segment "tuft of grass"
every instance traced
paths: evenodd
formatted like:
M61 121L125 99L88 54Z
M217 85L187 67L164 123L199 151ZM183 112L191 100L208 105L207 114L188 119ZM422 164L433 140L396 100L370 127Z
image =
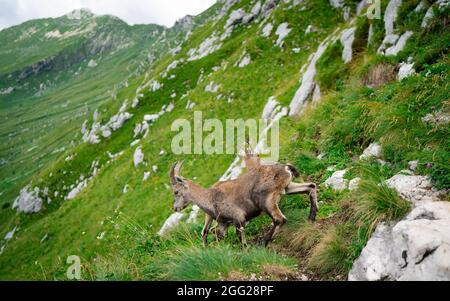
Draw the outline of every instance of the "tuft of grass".
M307 264L309 268L320 274L330 274L337 275L346 273L346 262L349 252L349 248L348 237L349 239L348 227L345 225L333 225L324 233L320 241L312 250Z
M400 198L395 190L387 186L377 173L373 169L365 168L364 173L364 177L356 193L351 197L354 199L353 208L353 214L357 221L362 225L367 225L368 228L367 235L371 235L380 222L393 221L398 220L406 215L410 208L410 203L407 201Z
M264 270L264 266L270 265L283 267L292 270L295 266L295 260L290 258L281 257L280 255L261 247L251 247L247 250L235 249L226 244L220 244L206 248L195 246L188 248L177 248L152 264L161 270L162 279L175 280L218 280L226 278L232 273L238 272L244 275L261 272Z

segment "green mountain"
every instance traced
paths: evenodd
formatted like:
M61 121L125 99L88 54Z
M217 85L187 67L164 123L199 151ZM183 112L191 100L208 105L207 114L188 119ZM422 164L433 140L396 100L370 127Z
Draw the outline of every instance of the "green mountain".
M82 279L121 280L318 279L344 280L379 224L400 222L416 205L410 199L430 198L448 201L449 173L448 115L449 109L449 58L448 1L381 1L380 17L369 18L371 7L365 1L291 0L221 0L199 16L187 16L170 28L153 25L130 26L113 16L95 16L83 9L59 18L31 21L0 31L0 114L1 226L0 279L20 279L67 280L67 256L78 255L82 264ZM233 230L222 242L214 242L206 249L201 244L202 212L191 206L183 213L171 214L173 195L168 177L169 168L176 160L185 160L183 175L206 187L243 172L235 155L175 155L171 150L173 121L181 119L193 121L195 111L201 111L204 119L257 119L280 120L280 162L291 162L302 173L302 180L318 183L320 209L317 223L308 223L308 198L296 196L283 197L279 206L289 220L278 237L267 249L260 246L261 236L270 224L269 216L256 218L245 227L251 246L243 251ZM409 182L400 188L394 182L407 168ZM421 179L420 187L410 186L415 179Z

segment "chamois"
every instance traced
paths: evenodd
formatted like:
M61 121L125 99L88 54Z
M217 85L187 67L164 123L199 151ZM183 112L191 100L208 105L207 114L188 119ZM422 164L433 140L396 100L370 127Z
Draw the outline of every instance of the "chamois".
M265 237L264 242L266 246L279 231L286 222L286 218L280 210L278 204L282 195L287 194L309 194L311 204L309 218L314 222L317 210L317 186L313 183L292 183L293 178L298 177L300 173L291 165L278 163L267 165L261 163L258 156L247 152L244 161L248 167L248 171L236 179L217 183L210 188L204 188L179 174L183 162L176 162L171 169L169 175L174 195L173 209L178 212L186 208L192 202L201 208L206 214L205 224L202 233L203 243L207 246L207 238L212 221L216 220L218 224L217 238L220 239L224 237L229 226L233 225L236 229L236 233L241 243L245 246L246 242L244 228L249 221L263 213L267 213L273 221L272 227Z

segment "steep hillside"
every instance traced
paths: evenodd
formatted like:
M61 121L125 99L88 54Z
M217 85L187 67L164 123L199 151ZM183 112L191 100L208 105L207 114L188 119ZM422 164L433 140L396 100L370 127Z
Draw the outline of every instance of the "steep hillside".
M32 175L58 158L67 149L79 143L79 130L84 119L102 105L110 109L117 107L116 94L121 90L123 94L132 81L139 80L161 54L176 46L193 26L193 22L177 25L171 29L156 25L142 25L130 26L118 18L111 16L96 16L86 10L78 10L56 19L47 19L31 21L0 31L0 40L0 112L3 121L1 129L0 169L2 176L0 191L7 198L11 198L18 193L20 188L27 183Z
M157 48L164 56L129 77L139 64L140 48L119 50L117 60L128 66L134 61L138 64L128 70L104 54L93 55L97 65L93 70L85 67L88 61L74 63L76 67L60 67L67 74L83 65L82 75L65 82L80 84L78 107L100 91L108 92L120 73L127 84L115 85L114 96L87 106L90 110L67 125L52 128L53 133L31 135L43 140L59 135L67 140L62 151L23 183L20 194L3 194L0 233L5 235L1 245L0 279L66 279L67 257L74 254L81 258L83 279L171 279L331 279L344 280L380 222L395 223L405 217L422 197L438 203L448 201L449 177L448 111L449 107L449 10L447 1L382 1L380 18L368 19L366 1L290 0L281 1L221 0L200 16L184 18L173 28L149 39L145 49ZM172 138L177 134L170 129L176 119L194 120L194 111L202 111L203 118L232 119L262 118L280 121L281 161L293 163L301 172L303 179L320 184L318 221L314 224L307 222L308 202L299 196L283 197L280 207L289 220L279 238L266 249L260 246L260 239L270 223L268 216L256 218L245 229L252 245L243 251L233 231L221 242L211 241L209 249L201 246L202 213L195 206L175 215L171 211L172 196L167 171L176 160L185 159L183 175L206 187L221 179L232 179L244 171L235 155L174 155L171 149ZM48 121L48 106L57 99L44 96L38 97L41 107L10 98L0 103L19 115L32 109L34 125ZM47 47L48 54L20 60L17 68L6 64L0 68L15 77L32 64L61 51L63 44ZM2 137L17 127L18 117L2 124ZM446 243L446 218L435 218L444 221L435 250ZM23 175L32 168L31 153L21 165ZM8 143L8 148L19 154L28 147ZM397 272L380 273L381 279L396 279ZM162 37L179 43L160 45ZM101 69L102 61L109 61L110 70ZM81 131L77 136L69 136L74 127ZM136 38L142 38L142 28L136 28ZM73 109L63 111L69 116L75 115ZM113 72L117 77L103 84ZM410 183L419 178L418 188ZM77 81L85 73L85 82ZM30 137L21 136L20 143Z

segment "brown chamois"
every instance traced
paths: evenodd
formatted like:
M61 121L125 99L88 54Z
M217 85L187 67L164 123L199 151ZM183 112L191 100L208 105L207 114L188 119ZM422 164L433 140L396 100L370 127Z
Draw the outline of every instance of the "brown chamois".
M218 182L210 188L204 188L188 179L181 177L180 172L183 162L178 162L172 166L169 175L174 195L173 209L178 212L186 208L192 202L201 208L206 214L205 224L202 233L204 244L207 245L207 238L212 221L216 220L218 224L217 235L218 239L223 238L229 226L233 225L241 242L245 247L246 243L244 228L249 221L262 213L266 213L272 218L273 224L264 241L266 246L279 231L286 221L285 217L278 206L282 194L309 194L311 205L309 219L314 222L317 210L317 186L313 183L292 183L293 178L300 175L292 165L286 164L275 164L265 165L261 163L257 155L246 152L246 156L243 158L248 167L248 171L236 179L223 182Z

